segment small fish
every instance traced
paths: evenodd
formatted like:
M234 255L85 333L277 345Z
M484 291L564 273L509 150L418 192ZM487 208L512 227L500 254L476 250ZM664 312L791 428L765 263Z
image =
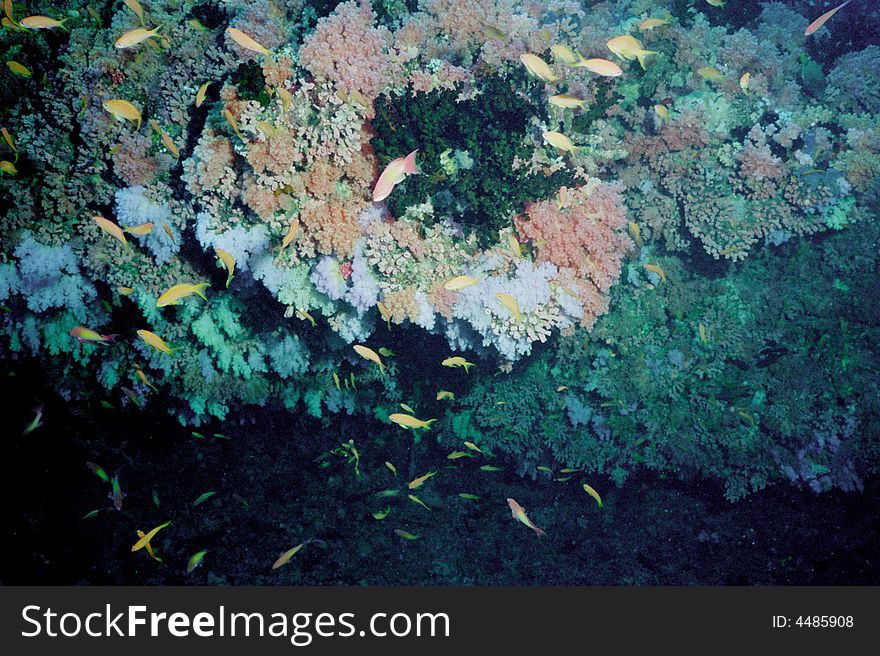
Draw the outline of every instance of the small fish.
M122 243L126 248L130 248L121 228L115 223L101 216L93 216L92 219L102 230Z
M67 333L81 343L112 343L118 335L114 334L108 335L103 335L93 330L83 326L77 326Z
M123 386L120 389L133 404L140 409L143 407L140 400L133 390Z
M195 107L198 108L202 105L205 99L207 90L210 85L213 81L206 81L199 87L196 94L195 103Z
M155 507L158 508L160 507L160 502L159 497L156 491L154 490L152 494L152 501Z
M159 351L171 355L181 347L172 348L168 346L164 340L154 333L147 330L141 329L137 331L137 335L148 345Z
M726 256L746 250L742 247L738 246L733 246L721 250L717 253L722 256Z
M573 144L567 136L557 131L547 131L542 133L542 136L545 142L564 152L575 153L579 148Z
M416 540L420 538L420 536L401 529L394 529L395 534L404 539L411 541Z
M306 543L300 543L300 544L287 551L282 553L272 566L273 570L277 569L284 565L288 563L291 558L300 550L301 550Z
M587 101L570 94L558 94L550 97L548 100L550 103L558 107L565 108L583 108L587 103Z
M10 71L14 74L21 77L28 78L32 78L32 72L26 67L20 63L16 61L12 60L8 60L6 63Z
M271 52L252 38L237 28L231 27L227 27L226 32L233 41L242 47L253 52L268 56Z
M299 233L300 223L298 219L294 218L291 222L287 232L283 238L281 248L282 250L288 246L289 246Z
M410 428L415 429L420 428L426 430L430 428L430 424L436 421L436 419L431 419L426 421L420 420L410 415L401 413L394 413L388 416L391 421L405 428Z
M805 36L809 36L818 30L840 10L849 4L853 0L846 0L846 1L829 11L823 14L809 25L806 29L804 33Z
M270 123L266 121L256 121L256 126L267 138L276 137L280 132L280 130Z
M354 351L363 358L375 363L380 367L380 372L384 377L385 373L384 365L379 355L374 350L362 345L358 344L353 346Z
M386 305L381 301L377 301L376 305L382 318L386 323L388 330L392 329L391 328L391 314Z
M515 322L519 321L521 316L518 302L512 295L502 292L496 294L496 296L499 301L512 315Z
M557 211L560 211L565 208L568 204L568 188L565 186L561 186L558 193L557 206Z
M459 493L458 496L463 499L468 500L475 500L473 501L479 500L480 497L471 493Z
M525 53L520 56L521 61L529 72L533 75L546 82L556 82L562 78L556 75L545 61L536 55L529 53Z
M553 45L550 49L555 59L569 65L574 65L583 58L577 53L567 46L563 45Z
M454 451L447 455L447 459L454 460L459 459L463 457L468 457L468 453L464 451Z
M120 36L116 41L114 45L117 49L122 49L135 47L155 35L159 30L161 26L150 30L143 28L135 28L127 31Z
M102 508L100 509L96 509L89 512L81 518L83 520L92 518L96 516L101 512L104 510L108 510L106 508Z
M453 356L449 357L442 361L442 366L453 368L458 368L463 367L467 373L471 367L475 366L475 364L467 361L466 359L461 356Z
M698 323L698 330L699 336L704 345L708 345L708 339L705 327L703 323Z
M111 490L107 496L111 499L116 510L121 511L124 499L126 495L123 493L118 475L111 478Z
M86 462L86 465L90 471L91 471L102 480L107 483L112 483L110 478L104 469L95 463L91 462Z
M387 506L383 509L372 513L371 514L373 518L380 521L386 518L390 514L391 510L391 506Z
M399 491L395 489L389 489L385 490L376 493L376 497L377 496L384 498L390 497L398 495Z
M643 265L645 269L659 276L662 283L666 283L667 279L664 271L658 264L647 263Z
M454 400L455 396L453 392L445 390L439 390L436 396L436 400L438 401L446 399Z
M658 52L645 50L643 44L637 39L629 35L622 35L609 40L606 45L615 54L624 59L630 60L637 59L643 70L646 70L645 61L650 55L658 55Z
M195 29L202 32L208 32L209 30L197 19L193 18L188 20L187 23L188 24Z
M155 225L151 222L146 223L135 226L123 228L123 232L124 232L138 236L144 236L151 233Z
M216 494L216 491L209 491L200 495L192 504L193 508L203 503L210 498Z
M156 555L150 543L145 544L145 548L149 556L158 562L163 562L161 558ZM136 533L140 539L145 537L144 531L138 529Z
M111 99L103 102L102 107L115 117L135 122L137 123L137 129L140 129L142 117L141 112L131 103L122 99Z
M697 70L697 73L702 77L707 80L715 82L722 81L725 79L723 74L716 68L709 66L704 66Z
M660 120L661 124L669 120L669 113L668 109L665 105L659 104L655 104L654 109L655 113Z
M512 517L526 526L534 530L539 537L545 535L544 531L536 526L527 516L524 508L512 498L507 498L507 503L511 510Z
M170 228L168 224L163 222L162 228L169 238L171 239L172 243L176 243L176 241Z
M481 472L482 471L491 472L495 472L502 471L502 468L496 466L490 465L484 465L480 467Z
M597 491L588 484L584 483L583 488L589 495L595 499L600 509L603 507L603 503L601 497Z
M569 476L564 476L566 477L560 477L553 479L557 482L565 482L569 480L573 477Z
M178 148L171 138L169 134L163 130L155 120L150 120L149 123L152 129L158 134L159 134L163 144L175 158L179 158L180 152Z
M463 442L463 443L467 448L471 450L482 454L483 452L477 445L472 442L468 441Z
M147 386L154 390L152 391L158 392L157 388L150 382L146 375L141 368L134 364L134 367L137 377Z
M296 310L297 317L303 320L307 320L311 324L312 328L315 328L317 324L313 316L307 311L303 307Z
M569 389L569 387L564 385L560 385L562 386L557 387L556 391L559 392L565 391Z
M408 489L413 490L420 488L425 482L437 474L435 471L429 471L428 473L409 482L408 485Z
M201 565L204 557L208 552L208 550L202 550L192 555L189 560L187 566L186 570L187 574L189 574Z
M228 274L226 284L226 288L228 288L231 281L234 276L235 264L235 258L228 252L220 248L215 248L215 254L227 270Z
M227 122L232 129L235 135L243 142L245 142L245 140L238 128L236 123L236 119L228 109L224 109L224 116Z
M397 473L397 470L395 466L391 462L387 461L385 461L385 465L396 477Z
M567 474L575 473L580 471L581 470L570 468L564 468L560 470L560 473Z
M208 300L203 291L211 285L206 281L204 283L194 284L183 283L174 285L161 295L156 302L156 307L165 307L171 305L180 305L181 300L192 295L197 295L206 301Z
M712 6L719 8L723 8L726 4L726 0L706 0L707 3Z
M341 391L340 380L339 376L335 371L332 375L335 385L338 391Z
M35 414L33 419L25 428L22 433L23 437L28 435L38 428L42 426L43 409L43 405L39 405L32 410Z
M10 22L14 23L14 19L12 9L12 0L4 0L4 12L6 16Z
M467 275L461 275L451 279L444 284L444 289L451 291L459 291L468 287L475 285L479 282L477 278Z
M378 350L379 354L384 357L392 357L394 356L394 352L386 347L380 347Z
M53 29L57 27L65 28L63 24L69 19L67 18L60 21L41 15L34 15L21 19L18 24L28 29L36 30L43 29Z
M408 405L404 403L399 403L400 407L405 411L411 414L415 414L415 410Z
M639 24L639 31L650 31L658 27L669 24L671 22L669 18L647 18Z
M0 133L2 133L3 139L14 153L18 153L17 149L9 132L5 128L0 128Z
M391 161L379 177L373 191L372 198L374 202L380 202L389 196L395 186L404 180L407 175L414 175L419 173L415 159L418 149L410 153L405 157L398 158Z
M278 87L277 91L280 98L282 102L282 112L285 113L287 112L292 102L292 94L286 88L282 87Z
M124 3L138 18L142 25L145 19L144 11L138 0L123 0Z
M511 253L513 257L518 258L522 257L522 250L519 242L514 235L510 235L508 239L509 244Z
M409 500L418 505L431 512L431 508L420 499L416 496L412 494L408 495Z
M598 75L605 77L617 77L622 75L623 71L620 66L613 62L602 58L591 58L579 62L578 66L586 69Z
M641 247L642 243L641 232L639 225L632 221L628 221L628 229L638 247Z
M119 294L123 296L130 296L135 291L134 288L123 286L117 286L116 289Z
M4 161L0 161L0 172L2 172L11 175L17 175L18 172L13 163L6 160L2 160Z
M506 33L499 29L491 25L486 28L486 36L491 39L496 40L502 40L507 37Z
M746 421L750 426L754 426L756 422L753 416L746 412L742 411L738 411L738 415Z
M747 94L749 90L750 79L751 75L748 71L740 77L739 81L739 85L742 91Z
M553 473L553 471L550 467L544 466L537 466L536 469L543 472L548 473Z

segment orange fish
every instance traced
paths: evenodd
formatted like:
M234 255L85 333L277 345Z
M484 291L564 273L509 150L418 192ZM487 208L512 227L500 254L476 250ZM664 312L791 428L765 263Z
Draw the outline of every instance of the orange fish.
M512 498L507 498L507 502L512 512L512 517L528 527L534 530L539 537L545 535L545 532L534 524L527 516L524 508Z
M374 202L379 202L389 196L395 186L405 179L406 175L419 174L414 157L419 150L415 150L405 157L398 158L389 163L379 178L374 189L372 198Z
M69 334L81 343L89 342L94 343L94 342L107 343L113 342L118 335L114 334L110 335L103 335L91 329L81 326L77 326L69 331Z
M818 30L831 18L840 10L841 10L853 0L846 0L846 1L822 15L810 24L805 31L805 36L809 36Z

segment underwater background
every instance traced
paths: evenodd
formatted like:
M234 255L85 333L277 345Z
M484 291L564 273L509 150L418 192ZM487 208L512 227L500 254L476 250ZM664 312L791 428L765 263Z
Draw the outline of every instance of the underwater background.
M666 0L282 0L3 2L0 103L0 386L4 408L2 584L403 584L564 585L877 584L880 580L880 405L877 344L880 339L880 9L877 2Z

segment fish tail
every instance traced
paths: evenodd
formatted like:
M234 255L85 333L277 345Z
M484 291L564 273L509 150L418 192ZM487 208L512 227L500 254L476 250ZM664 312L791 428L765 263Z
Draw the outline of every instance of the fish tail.
M545 531L540 528L536 526L532 527L538 536L541 537L545 536Z
M210 283L207 282L196 285L194 290L196 294L206 301L209 299L203 294L204 290L210 287Z
M438 420L435 419L425 420L425 428L426 430L430 428L430 424Z
M641 54L637 55L638 60L643 70L646 70L645 60L652 55L658 55L659 53L655 51L643 51Z
M414 175L419 173L419 171L416 164L415 157L418 152L418 149L413 151L404 158L403 165L403 172L410 175Z

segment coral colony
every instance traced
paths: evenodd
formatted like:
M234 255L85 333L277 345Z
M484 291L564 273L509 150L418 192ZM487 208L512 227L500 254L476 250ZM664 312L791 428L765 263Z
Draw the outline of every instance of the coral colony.
M84 1L7 3L3 26L4 77L1 156L0 348L5 359L36 358L63 399L107 398L169 413L192 428L268 405L331 420L340 414L388 419L408 397L423 400L400 425L457 447L466 441L531 475L547 464L609 476L618 483L642 468L720 478L731 500L780 480L819 490L859 488L877 457L877 381L869 365L878 331L840 313L871 302L880 178L880 47L874 45L830 59L820 52L830 31L785 3L752 3L726 23L724 6L700 0L416 0L243 0L114 2L99 10ZM402 387L399 371L422 360L468 383L443 395L430 379L419 393ZM431 336L431 350L403 353L397 343L414 331ZM846 22L858 1L829 20Z

